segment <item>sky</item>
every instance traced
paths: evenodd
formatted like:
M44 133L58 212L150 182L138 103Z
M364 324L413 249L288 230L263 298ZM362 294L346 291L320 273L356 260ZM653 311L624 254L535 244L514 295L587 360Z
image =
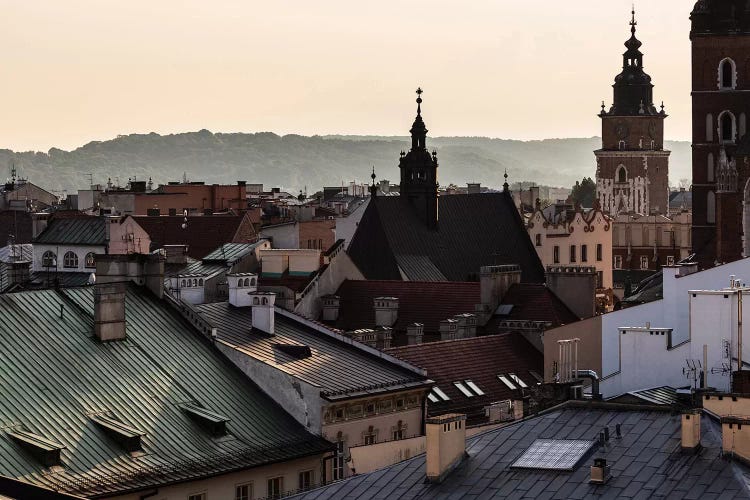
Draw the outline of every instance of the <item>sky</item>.
M207 129L216 132L261 132L321 134L406 135L413 119L417 85L424 89L423 115L432 136L483 136L526 140L562 137L588 137L600 134L599 110L602 99L611 104L613 77L620 71L625 40L629 37L630 0L431 0L380 0L373 2L334 0L127 0L0 0L0 148L46 151L52 147L70 150L94 140L106 140L121 134L157 132L163 134ZM690 74L689 15L693 0L651 0L635 4L639 39L643 42L644 68L653 77L655 102L664 101L668 115L665 133L668 139L690 139Z

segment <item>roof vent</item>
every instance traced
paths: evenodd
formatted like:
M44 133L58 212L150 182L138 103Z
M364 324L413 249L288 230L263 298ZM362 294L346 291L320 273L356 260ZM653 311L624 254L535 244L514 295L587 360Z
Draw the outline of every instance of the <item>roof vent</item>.
M127 452L132 453L142 450L141 439L146 433L135 428L129 426L118 420L103 414L89 416L89 418L108 435L124 447Z
M47 467L62 466L61 455L61 451L65 446L28 431L17 430L12 432L8 432L8 435L29 452L41 463Z
M611 476L610 471L610 467L604 458L595 458L594 461L594 465L591 466L591 472L590 483L595 484L605 484Z
M214 437L220 437L227 434L226 424L231 420L219 414L210 411L197 405L196 403L187 403L180 405L181 409L186 412L191 419L210 433Z
M273 344L273 347L277 349L290 356L300 360L311 357L312 353L310 347L305 345L281 344Z

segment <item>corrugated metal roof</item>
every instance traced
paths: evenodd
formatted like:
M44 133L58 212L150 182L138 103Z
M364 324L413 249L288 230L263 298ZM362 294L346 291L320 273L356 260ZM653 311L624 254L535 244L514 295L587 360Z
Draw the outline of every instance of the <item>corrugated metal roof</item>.
M106 245L107 241L105 225L105 220L100 217L75 217L73 218L53 218L47 227L34 241L35 243L52 244L91 245L93 246Z
M196 305L198 311L217 331L219 340L245 354L321 388L324 396L339 396L364 392L376 392L392 390L399 386L412 386L424 384L426 377L335 339L280 314L275 315L275 336L269 336L252 330L251 309L231 307L227 302ZM312 356L301 359L274 348L274 344L281 344L309 346Z
M33 257L33 244L16 244L14 245L10 245L0 248L0 262L32 261Z
M310 434L229 363L171 309L134 285L127 292L127 340L103 344L93 339L93 288L26 292L0 295L0 430L0 474L68 492L88 495L129 490L192 479L317 453L330 448L328 443ZM66 446L62 453L63 470L51 473L3 434L17 428L30 431ZM88 417L101 412L145 433L142 439L144 454L135 458L128 454ZM228 418L228 436L216 440L192 421L178 405L193 402Z
M225 262L230 265L252 252L258 247L268 241L264 239L254 243L225 243L204 257L202 261L220 261Z

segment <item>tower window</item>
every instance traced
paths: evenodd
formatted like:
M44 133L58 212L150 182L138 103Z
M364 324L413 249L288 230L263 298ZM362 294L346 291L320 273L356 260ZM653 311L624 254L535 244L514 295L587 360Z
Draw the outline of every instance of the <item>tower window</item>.
M716 206L715 195L713 191L709 191L707 196L706 219L707 224L715 224L716 218Z
M710 113L706 115L706 141L708 142L712 142L713 140L713 117Z
M708 154L707 161L707 181L709 182L713 182L714 180L714 158L713 154L709 152Z
M571 245L570 248L570 263L575 263L577 259L576 258L576 247L575 245Z
M560 247L556 245L555 245L553 249L553 261L556 265L560 263Z
M627 172L626 168L622 165L620 165L617 170L616 173L616 182L621 183L626 183L627 181Z
M719 69L719 89L734 89L736 86L736 81L735 77L736 71L735 64L733 60L729 58L725 58L720 62Z
M720 133L721 141L725 143L730 142L734 142L735 135L735 117L730 111L726 111L721 114L719 122L720 129Z

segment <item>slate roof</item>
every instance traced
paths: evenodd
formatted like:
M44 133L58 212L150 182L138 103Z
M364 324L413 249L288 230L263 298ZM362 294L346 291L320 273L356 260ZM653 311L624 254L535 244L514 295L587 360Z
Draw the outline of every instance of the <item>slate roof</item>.
M14 236L16 244L31 243L33 238L33 226L31 214L21 211L8 210L4 211L0 211L0 245L6 245L10 236Z
M608 399L608 401L621 403L642 404L650 404L672 406L677 405L679 401L676 389L668 386L662 386L629 392L613 398Z
M409 369L389 361L374 350L332 332L326 334L298 321L292 313L282 312L277 306L275 317L275 335L271 336L252 329L251 313L250 308L235 308L225 301L194 306L199 314L217 330L218 341L293 376L320 387L322 395L329 399L334 399L375 392L430 385L430 381L416 368ZM312 356L301 359L295 358L277 348L274 344L287 344L309 346Z
M91 217L52 218L45 229L40 233L33 243L48 244L103 246L108 244L106 232L105 221L102 217L89 216Z
M148 233L152 243L152 250L163 247L164 245L187 244L189 257L200 259L209 254L222 244L235 242L245 219L245 215L212 215L210 216L188 216L188 229L181 229L184 221L184 216L133 216L134 220ZM248 218L248 227L251 225Z
M675 191L670 193L669 204L670 210L678 210L682 209L691 210L692 208L692 191Z
M521 392L517 389L513 391L496 377L500 374L514 373L529 387L535 386L538 380L529 372L532 370L539 374L543 373L543 355L518 333L505 334L436 342L387 349L385 352L426 370L427 374L444 393L449 396L450 401L428 402L428 412L430 416L456 412L466 414L470 424L484 419L484 407L495 402L520 398ZM481 396L466 397L453 383L471 379L485 394Z
M513 305L509 314L495 316L485 327L485 332L490 333L497 332L497 322L507 320L522 320L550 322L553 328L581 320L545 285L530 283L513 284L508 290L500 303L502 305Z
M268 463L321 453L331 445L312 435L232 365L170 308L134 284L127 290L127 340L101 344L93 339L93 288L23 292L0 296L0 453L0 474L83 496L143 489L166 483L192 480ZM63 467L55 472L42 466L7 436L8 430L24 429L61 444ZM143 432L143 456L133 457L92 422L91 416L103 413ZM227 418L228 435L218 440L189 418L179 404L195 403Z
M480 302L480 286L478 282L450 282L386 281L345 280L336 292L340 299L339 318L335 324L336 328L349 331L364 328L375 328L374 298L386 296L399 298L398 318L393 328L396 332L405 332L407 326L414 323L423 323L425 333L438 333L440 321L450 318L457 314L474 313L475 305ZM395 344L404 343L403 335L394 340Z
M468 457L440 483L425 483L425 454L380 470L357 476L293 497L306 500L335 498L339 500L363 500L387 498L473 500L494 498L503 499L567 499L656 498L745 499L750 497L747 481L750 473L744 465L721 458L721 430L717 423L704 416L701 423L701 451L696 454L681 453L681 416L668 411L611 409L606 405L569 404L560 409L467 439ZM584 458L572 472L509 468L536 439L577 439L596 440L604 427L609 425L611 437L616 423L621 423L623 438L612 437L604 447L596 445L592 453ZM595 457L603 457L611 467L612 478L603 486L589 483L591 465Z
M389 280L402 280L402 274L409 280L433 280L470 281L478 279L481 266L505 264L519 264L522 270L522 282L544 283L544 271L509 192L442 196L438 198L439 227L437 231L430 230L420 221L407 201L400 197L379 197L369 204L347 251L366 279Z

